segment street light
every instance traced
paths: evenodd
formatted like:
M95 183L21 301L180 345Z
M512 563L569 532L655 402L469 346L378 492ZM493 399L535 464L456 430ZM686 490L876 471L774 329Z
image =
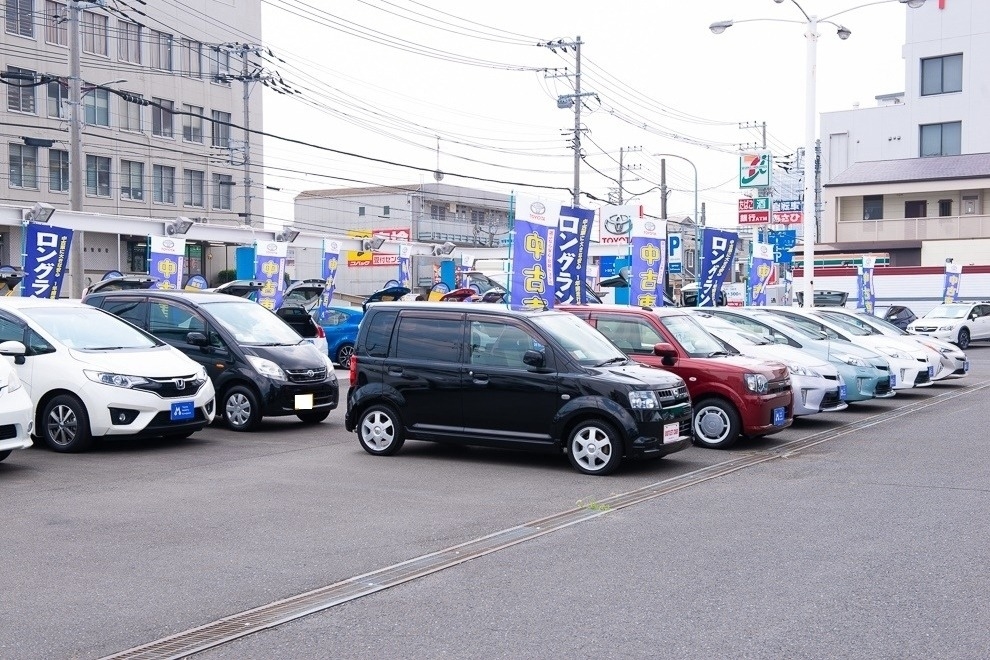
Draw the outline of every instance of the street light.
M699 234L702 228L698 215L699 211L699 204L698 200L699 194L698 171L696 165L690 160L685 157L676 154L666 153L653 153L652 157L670 157L679 159L684 161L691 165L693 171L694 193L694 211L693 220L695 227L695 277L700 287L700 263L701 243L699 238ZM726 22L731 24L731 20Z
M897 1L911 8L920 8L926 0L877 0L846 9L821 18L808 14L796 0L790 0L798 9L806 20L770 19L749 19L738 21L727 20L714 22L709 27L714 34L720 34L736 23L751 22L781 22L806 24L805 36L807 40L806 59L805 142L804 179L804 244L803 248L804 276L804 307L814 307L814 257L817 228L815 211L813 207L814 191L814 160L817 112L816 107L817 73L816 68L818 29L819 23L827 23L836 27L839 38L845 40L851 36L851 30L829 19L868 6ZM773 0L779 5L787 0Z

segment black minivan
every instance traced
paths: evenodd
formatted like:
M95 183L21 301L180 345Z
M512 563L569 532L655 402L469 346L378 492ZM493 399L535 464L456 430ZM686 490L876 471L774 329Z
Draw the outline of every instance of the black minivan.
M168 343L205 367L217 392L218 412L228 426L235 431L247 431L256 427L262 417L295 415L305 423L322 422L338 404L339 388L332 362L271 311L248 299L216 293L160 290L103 291L87 295L84 302L113 313Z
M632 363L598 331L571 314L549 310L514 311L501 304L458 304L426 302L391 302L370 304L361 323L351 363L345 427L356 432L363 449L374 455L392 455L409 439L503 448L567 453L573 467L584 474L603 475L614 471L625 457L658 457L687 448L691 441L691 405L685 382L674 374Z

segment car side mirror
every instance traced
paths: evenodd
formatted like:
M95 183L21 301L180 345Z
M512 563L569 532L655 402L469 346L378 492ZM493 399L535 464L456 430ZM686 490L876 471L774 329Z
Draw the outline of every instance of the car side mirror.
M0 343L0 355L7 356L24 356L26 352L26 346L21 342L12 340Z
M653 352L655 355L662 358L662 364L666 366L673 366L677 360L677 352L673 345L663 342L654 345Z
M195 346L204 347L208 346L208 339L204 333L196 331L191 331L186 336L187 343Z
M523 363L528 366L538 369L544 368L546 362L544 353L533 349L525 350L523 357Z

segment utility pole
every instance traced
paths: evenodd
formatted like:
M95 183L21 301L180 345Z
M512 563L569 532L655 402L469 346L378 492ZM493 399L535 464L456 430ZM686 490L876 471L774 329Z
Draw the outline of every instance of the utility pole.
M244 205L243 219L245 225L251 226L253 222L252 210L253 182L251 171L252 162L251 157L250 98L252 87L252 83L270 80L271 76L259 70L250 71L249 55L261 52L260 46L244 43L242 44L225 44L214 47L219 51L236 52L241 58L242 65L240 75L221 72L216 76L216 80L220 82L241 81L243 85L242 100L243 104L243 171Z
M668 217L667 206L667 202L668 190L666 180L666 160L661 158L661 175L660 180L661 202L661 219L666 221Z
M618 205L622 205L624 200L623 180L624 172L624 148L620 147L619 166L619 175L618 182L619 186L618 191L618 199L617 201Z

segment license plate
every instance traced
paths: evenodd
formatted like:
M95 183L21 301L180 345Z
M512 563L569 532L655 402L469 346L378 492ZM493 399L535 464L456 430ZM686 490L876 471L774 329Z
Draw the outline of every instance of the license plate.
M928 367L928 375L930 379L934 377L935 371L935 370L934 366L930 365Z
M678 423L671 423L669 424L665 424L663 430L663 443L666 444L677 442L680 438L679 425Z
M195 414L195 407L193 401L184 401L182 402L175 402L171 403L170 412L170 421L182 421L194 419Z
M294 400L294 408L297 410L313 410L313 393L307 394L295 395Z
M773 426L780 426L784 424L785 420L785 407L778 407L773 409Z
M897 381L897 379L895 374L891 374L889 378L889 384L891 388L895 388Z
M963 366L964 373L968 373L968 372L970 368L970 363L968 359L964 361L964 368Z
M845 384L840 384L838 387L838 392L840 400L846 400L847 396L847 388Z

